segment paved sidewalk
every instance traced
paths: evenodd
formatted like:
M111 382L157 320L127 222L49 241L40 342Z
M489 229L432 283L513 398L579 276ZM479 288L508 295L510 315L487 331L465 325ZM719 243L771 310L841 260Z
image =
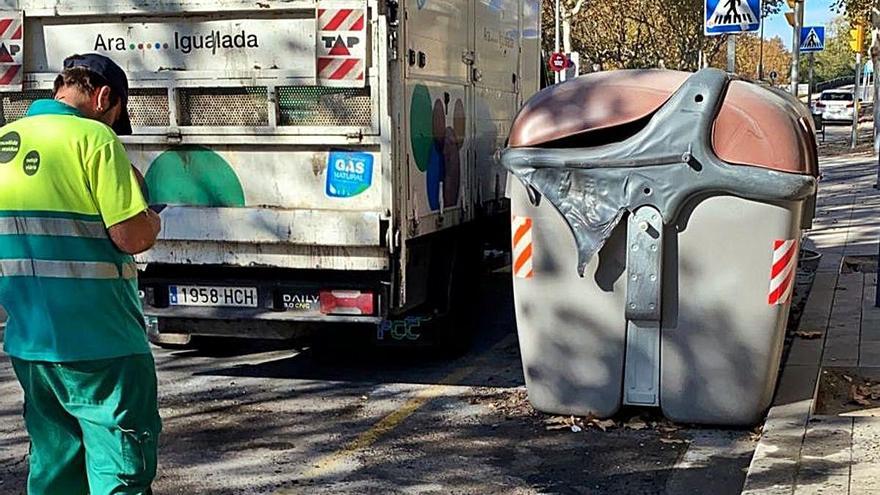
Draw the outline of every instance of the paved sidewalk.
M877 255L880 236L880 191L872 187L877 179L877 160L869 154L856 154L821 160L822 174L817 217L806 246L823 254L822 260L799 326L803 336L820 332L819 339L794 338L784 364L774 404L770 411L749 469L743 494L846 494L851 495L880 493L880 407L848 405L846 414L827 415L817 408L818 379L836 373L848 380L861 376L880 377L880 309L873 307L877 284L876 267L873 274L868 268ZM847 394L851 386L844 384Z

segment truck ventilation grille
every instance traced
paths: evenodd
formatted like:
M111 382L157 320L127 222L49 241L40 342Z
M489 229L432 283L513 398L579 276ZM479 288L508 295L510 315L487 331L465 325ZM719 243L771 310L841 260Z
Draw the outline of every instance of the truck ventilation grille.
M18 119L24 117L30 105L34 100L48 98L52 98L52 90L28 90L21 92L2 93L0 96L0 105L2 105L2 121L0 125L4 125Z
M288 86L277 88L278 126L311 126L372 127L372 101L370 88L340 88ZM178 88L179 113L178 118L181 126L257 127L269 125L268 113L270 109L267 87L214 87L210 88ZM170 125L170 107L167 88L131 88L129 98L129 112L133 127L165 127ZM52 90L28 90L21 92L0 93L0 126L23 117L33 100L52 97Z
M160 127L168 126L170 124L169 115L169 105L167 88L130 88L128 107L132 126L137 127L147 126Z
M279 125L288 126L337 126L368 127L372 125L370 88L337 88L288 86L276 88L280 118Z
M223 88L183 88L179 90L180 102L180 124L184 126L234 126L251 127L268 125L268 96L266 87L225 87Z

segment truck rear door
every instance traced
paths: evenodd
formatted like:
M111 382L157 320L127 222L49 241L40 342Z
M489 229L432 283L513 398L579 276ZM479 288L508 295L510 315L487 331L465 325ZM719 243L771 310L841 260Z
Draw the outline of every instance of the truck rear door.
M130 110L135 135L124 139L133 163L144 173L151 192L151 202L169 205L162 214L165 226L158 246L143 256L144 263L381 270L389 266L385 238L391 209L387 151L383 147L379 84L385 45L372 42L377 25L369 15L375 11L365 0L340 2L295 0L258 2L181 0L173 3L141 0L100 2L35 0L18 2L23 18L23 77L2 92L2 115L7 121L21 116L32 100L50 96L52 83L66 55L96 51L112 58L127 71L131 87Z

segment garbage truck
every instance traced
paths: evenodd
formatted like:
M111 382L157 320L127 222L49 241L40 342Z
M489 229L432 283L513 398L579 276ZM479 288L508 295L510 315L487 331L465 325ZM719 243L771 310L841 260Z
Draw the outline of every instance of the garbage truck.
M3 124L22 116L32 100L49 97L64 58L74 53L99 52L115 60L128 72L133 135L122 138L134 166L144 175L151 205L162 213L163 229L156 247L138 257L141 292L148 334L156 344L182 344L194 335L289 338L319 329L326 333L344 323L360 323L382 341L414 341L421 338L417 321L403 316L446 314L470 285L484 226L506 216L505 173L494 159L522 102L538 90L540 69L540 3L536 0L212 0L105 0L101 1L4 0L0 20L0 93Z

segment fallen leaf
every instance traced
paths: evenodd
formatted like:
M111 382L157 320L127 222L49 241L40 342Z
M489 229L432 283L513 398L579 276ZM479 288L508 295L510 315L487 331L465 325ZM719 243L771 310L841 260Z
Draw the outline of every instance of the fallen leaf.
M568 420L567 419L566 417L558 416L551 416L553 417L546 418L544 421L545 423L550 424L564 423Z
M648 425L642 419L638 418L634 418L623 425L627 428L633 430L642 430L648 428Z
M794 333L797 337L807 340L812 340L820 338L822 336L822 332L818 331L798 331Z
M593 424L604 432L608 429L617 427L617 423L613 420L594 420L592 424Z
M669 438L665 438L661 437L659 442L666 444L680 444L687 443L687 441L683 439Z
M568 425L562 424L560 425L546 425L545 428L546 430L551 431L562 430L570 428L570 426Z
M677 431L681 428L674 425L667 424L663 424L658 426L658 430L662 433L672 433Z
M872 404L868 397L871 391L866 387L853 385L850 390L852 399L852 401L859 405L868 406Z

